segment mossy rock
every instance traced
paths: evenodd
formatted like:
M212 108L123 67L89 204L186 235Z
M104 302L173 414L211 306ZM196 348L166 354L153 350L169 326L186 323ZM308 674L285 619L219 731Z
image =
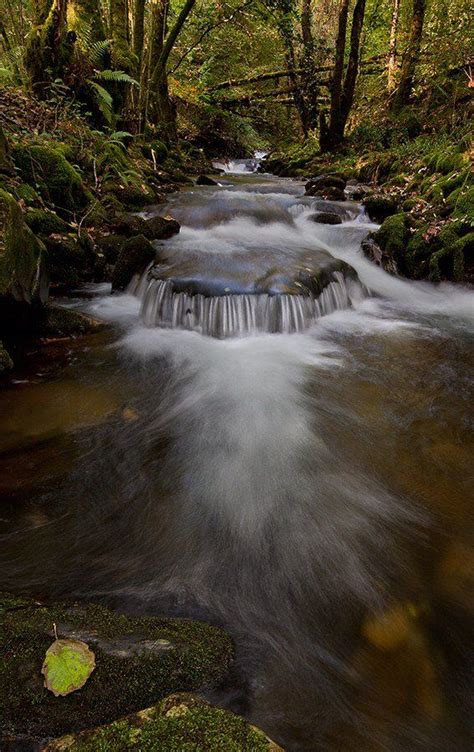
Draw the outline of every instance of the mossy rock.
M148 219L132 214L123 214L116 217L114 224L114 228L119 235L133 236L139 234L143 235L150 240L158 240L167 239L180 232L180 225L175 219L167 219L157 215Z
M398 210L398 204L395 198L388 195L380 194L373 194L367 196L363 199L362 203L370 219L375 222L382 222L391 216L396 214Z
M177 693L167 697L158 704L91 732L83 732L75 736L70 735L49 743L44 752L108 752L114 750L145 752L283 752L282 748L272 741L259 729L251 725L242 718L228 711L212 706L197 696L187 693Z
M15 196L18 200L22 200L28 206L33 206L40 202L40 197L38 193L34 189L34 188L27 183L21 183L20 185L15 187L14 192L13 190Z
M4 374L13 368L13 362L8 352L3 346L2 342L0 340L0 376Z
M429 277L430 281L437 283L443 280L451 280L456 282L471 281L471 277L473 269L474 245L474 232L471 232L461 238L457 238L454 234L450 242L445 242L440 249L431 256L429 264Z
M71 337L80 336L97 331L105 325L91 317L74 310L55 305L49 303L43 307L38 327L39 328L38 335L45 337Z
M56 233L66 233L71 229L69 225L54 212L43 210L44 209L33 208L28 211L25 216L25 221L35 234L43 235L47 236Z
M43 238L47 251L46 261L51 283L63 286L69 289L75 287L88 279L92 271L95 259L88 243L74 235L57 235Z
M178 619L154 618L129 618L95 604L65 604L43 605L32 602L19 607L8 607L2 611L0 597L0 710L3 738L24 735L36 739L89 729L152 705L173 692L186 691L217 685L225 676L233 657L233 643L223 630L204 623ZM54 640L54 623L60 637L83 640L95 654L96 668L82 689L58 699L44 687L41 669L46 651Z
M150 241L142 235L137 235L126 240L121 249L115 266L112 278L112 290L115 291L125 290L135 274L141 273L145 269L147 265L153 261L156 255L156 250Z
M380 228L373 236L374 240L387 255L395 260L398 268L403 270L405 258L404 259L408 238L408 228L407 215L402 212L386 218Z
M48 278L45 259L46 249L41 240L37 238L27 225L21 207L12 195L0 189L0 294L14 297L15 301L27 303L40 302L46 302L48 295Z
M12 149L12 155L23 179L38 189L44 199L50 201L58 207L73 211L84 208L88 203L91 196L84 186L78 173L65 157L61 149L57 147L41 145L32 145L30 146L17 146Z
M453 214L455 217L467 220L470 225L474 225L474 186L470 186L465 188L460 188L455 198L455 201L453 209Z
M152 188L144 183L139 185L124 185L117 183L108 186L108 191L113 194L123 207L134 209L138 209L151 204L156 203L156 195Z

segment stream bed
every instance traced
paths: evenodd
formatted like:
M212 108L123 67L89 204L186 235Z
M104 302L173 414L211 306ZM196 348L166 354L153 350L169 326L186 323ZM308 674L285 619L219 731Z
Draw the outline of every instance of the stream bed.
M237 654L234 680L209 698L246 716L290 752L467 752L472 749L472 577L472 392L474 292L459 286L413 282L392 277L363 257L359 243L374 228L358 204L304 198L300 182L246 173L222 176L221 185L185 190L157 209L181 222L181 233L159 249L169 258L173 291L147 278L135 279L127 293L112 296L107 286L90 287L89 295L66 302L112 324L105 332L69 344L54 369L39 363L0 393L1 547L0 588L99 600L132 613L166 614L204 619L225 626L236 642ZM285 270L323 263L343 269L318 307L286 292ZM342 224L324 226L310 217L322 210L340 213ZM218 306L209 305L208 285L217 285ZM185 287L176 287L176 267Z

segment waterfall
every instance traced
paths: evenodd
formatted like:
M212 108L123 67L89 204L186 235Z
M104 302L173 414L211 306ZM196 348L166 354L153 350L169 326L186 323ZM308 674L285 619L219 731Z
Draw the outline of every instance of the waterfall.
M267 153L263 151L256 151L253 158L218 161L213 162L213 166L218 169L222 169L224 173L238 174L255 173L258 169L259 165L261 161Z
M142 300L141 311L142 319L146 325L197 331L205 335L221 338L246 335L255 332L282 333L302 332L321 316L351 307L351 296L363 294L362 286L354 280L346 280L342 273L334 272L334 280L328 284L319 296L282 294L277 295L259 294L232 294L213 297L174 291L172 281L151 278L146 271L141 279L135 282L133 292Z

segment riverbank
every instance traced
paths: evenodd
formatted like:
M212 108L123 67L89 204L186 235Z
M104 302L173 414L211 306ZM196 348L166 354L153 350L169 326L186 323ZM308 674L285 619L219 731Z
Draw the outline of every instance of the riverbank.
M386 126L386 133L379 127L376 141L370 129L364 134L356 130L348 140L345 148L335 154L321 155L318 143L309 139L305 145L271 153L261 167L278 175L309 179L329 173L339 176L345 184L354 183L348 195L359 197L374 220L383 224L380 230L372 235L363 249L369 257L390 273L413 279L425 279L434 283L445 280L468 284L474 284L474 188L470 130L459 128L450 133L419 133L415 115L412 120L402 131L399 122L390 121Z
M48 306L48 300L92 282L111 282L116 268L116 288L121 288L120 275L133 263L141 265L154 255L150 240L165 238L179 231L179 225L164 219L149 223L130 215L149 205L162 203L168 193L192 182L188 174L213 169L203 152L185 143L171 149L150 133L138 139L125 132L101 132L92 129L74 109L36 100L16 89L0 88L0 343L0 375L10 370L23 344L32 340L83 333L95 327L94 322Z

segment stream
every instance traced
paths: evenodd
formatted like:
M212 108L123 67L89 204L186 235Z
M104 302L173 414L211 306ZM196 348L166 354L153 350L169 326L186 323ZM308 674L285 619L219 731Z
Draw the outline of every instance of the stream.
M462 752L472 750L472 596L472 381L474 318L474 291L445 283L438 286L392 277L363 257L359 243L374 228L358 204L305 198L302 182L251 173L256 162L227 165L219 186L188 188L154 209L181 222L181 233L159 247L165 263L132 282L126 294L111 295L108 285L97 285L64 303L111 323L110 329L67 345L66 356L54 369L37 363L0 394L3 431L0 441L1 527L1 588L99 600L132 613L164 614L199 618L225 626L237 644L236 671L226 687L207 695L210 700L243 714L290 752ZM331 278L319 295L294 294L294 288L315 265ZM317 224L310 216L322 210L338 212L343 221L336 225Z

